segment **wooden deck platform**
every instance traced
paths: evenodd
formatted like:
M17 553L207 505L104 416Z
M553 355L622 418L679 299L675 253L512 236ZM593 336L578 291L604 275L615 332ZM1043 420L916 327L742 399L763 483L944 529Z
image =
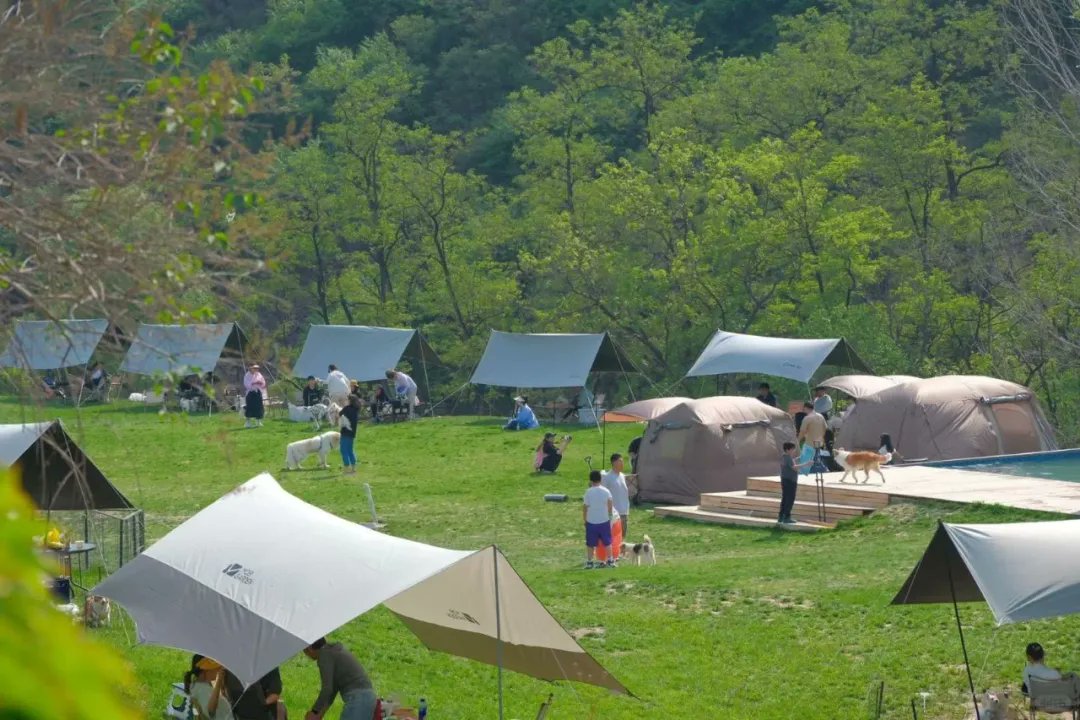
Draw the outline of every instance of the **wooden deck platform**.
M881 508L884 495L886 504L897 499L935 500L959 503L986 503L1025 509L1067 514L1080 514L1080 483L947 468L916 466L894 466L884 468L885 484L873 473L869 483L852 484L850 476L847 483L839 483L840 473L825 473L826 501ZM757 477L748 479L748 493L763 492L770 495L779 492L779 479L772 477ZM799 498L812 500L814 496L814 480L808 476L800 476Z
M869 483L839 482L842 473L826 473L824 486L825 522L819 522L815 483L811 476L800 476L798 497L791 514L798 521L796 525L777 526L775 520L780 500L780 483L778 477L750 477L745 491L701 494L700 505L656 507L653 512L658 517L676 517L717 524L759 528L774 527L803 532L814 532L832 527L839 521L867 515L898 500L933 500L958 503L985 503L1049 512L1080 515L1080 483L947 468L915 466L884 467L886 483L873 474Z

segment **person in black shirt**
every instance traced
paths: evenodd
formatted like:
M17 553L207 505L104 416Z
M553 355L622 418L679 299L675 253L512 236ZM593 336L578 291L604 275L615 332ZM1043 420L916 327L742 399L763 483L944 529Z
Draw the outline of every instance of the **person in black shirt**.
M245 690L241 681L231 672L226 673L225 682L226 692L230 698L237 698L232 705L233 714L236 720L278 720L278 705L283 687L279 670L275 668L258 681Z
M355 474L357 461L354 450L354 444L359 424L361 402L358 396L350 394L347 406L341 411L339 420L340 432L340 450L343 462L343 472L347 474Z
M631 460L631 470L634 475L638 472L638 460L642 439L641 435L631 440L628 449L628 453Z
M302 402L305 407L310 407L320 403L322 398L322 391L315 376L307 376L306 383L302 390Z
M759 389L757 395L757 399L769 406L774 407L778 405L776 396L771 391L770 385L764 382L759 385Z
M541 472L555 473L561 463L563 452L573 439L570 435L564 436L560 445L556 446L555 441L555 433L547 432L542 442L538 448L538 452L541 456L541 460L537 469Z

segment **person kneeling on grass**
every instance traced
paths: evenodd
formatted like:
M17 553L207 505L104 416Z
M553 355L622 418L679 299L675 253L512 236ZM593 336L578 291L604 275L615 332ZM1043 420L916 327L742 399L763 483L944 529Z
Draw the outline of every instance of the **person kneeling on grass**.
M305 655L317 662L321 681L320 692L311 709L305 716L305 720L319 720L325 716L336 695L340 694L344 705L340 715L341 720L372 720L378 700L368 675L356 657L339 643L329 643L322 637L304 650Z
M547 432L537 450L534 465L537 471L543 473L554 473L558 468L563 457L563 453L572 440L572 436L568 435L564 436L560 445L555 446L555 433Z
M779 512L778 523L783 524L795 524L795 520L790 516L796 498L798 483L798 469L814 464L812 460L801 464L794 462L798 456L798 446L792 442L784 442L783 447L783 453L781 459L780 476L782 495Z
M613 501L611 493L601 485L602 475L599 470L592 470L589 476L589 487L584 494L583 505L583 519L585 527L585 538L587 559L584 568L589 569L614 565L613 559L609 559L606 564L594 562L597 545L601 542L607 547L612 547L612 537L611 524L613 516Z

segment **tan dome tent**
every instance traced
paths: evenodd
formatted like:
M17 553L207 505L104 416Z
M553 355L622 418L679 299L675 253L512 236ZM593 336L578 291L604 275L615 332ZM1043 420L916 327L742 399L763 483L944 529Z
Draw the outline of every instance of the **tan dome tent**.
M639 458L640 500L647 502L665 502L692 505L699 504L701 493L743 490L748 477L756 475L772 475L778 472L782 443L796 439L792 417L783 411L766 405L755 398L718 396L684 402L648 423Z
M1053 432L1030 389L1011 382L982 376L945 376L929 379L906 382L860 398L845 420L834 445L848 449L877 449L881 433L888 433L897 449L904 457L940 460L1042 451L1056 449Z
M843 375L830 377L815 384L818 386L837 390L857 400L858 399L878 392L904 382L918 379L907 376L887 376L857 375Z

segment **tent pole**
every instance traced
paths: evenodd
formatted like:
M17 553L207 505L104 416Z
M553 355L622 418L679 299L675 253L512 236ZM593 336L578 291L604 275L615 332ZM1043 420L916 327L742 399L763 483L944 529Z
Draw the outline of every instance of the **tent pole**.
M946 561L950 592L957 626L961 644L967 676L969 681L969 687L974 708L977 718L979 715L979 709L967 650L958 608L952 570L952 562L951 557Z
M419 348L423 372L424 376L425 386L429 400L429 412L431 417L435 417L434 412L434 406L430 405L430 401L432 396L426 360L426 356L424 352L424 339L421 330L417 328L416 333L419 340Z
M504 715L503 698L503 647L501 635L501 615L498 566L498 546L492 545L493 558L495 605L497 643L496 648L498 680L498 720L503 720Z

